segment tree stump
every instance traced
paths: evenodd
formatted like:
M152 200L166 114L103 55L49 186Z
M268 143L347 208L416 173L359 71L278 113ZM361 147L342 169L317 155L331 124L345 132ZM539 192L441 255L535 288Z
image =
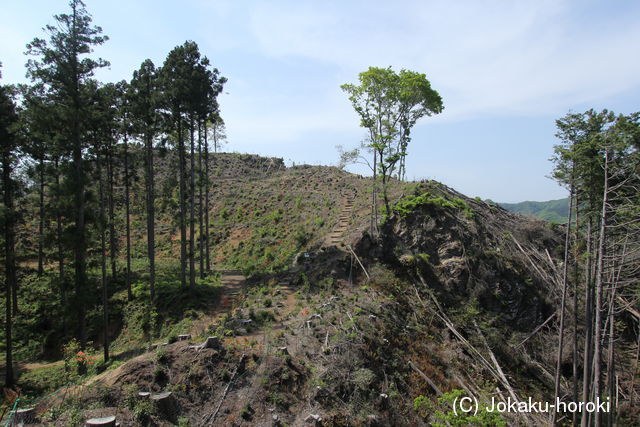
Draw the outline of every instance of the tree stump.
M93 418L86 421L85 426L87 427L94 426L98 426L115 427L116 425L116 416L109 416L107 417L97 418Z
M207 348L212 349L219 350L222 348L222 344L220 340L217 336L212 336L214 337L208 337L203 343L199 345L194 346L190 347L194 349L201 350Z
M192 338L191 334L180 334L182 335L178 335L177 338L178 341L190 340Z
M150 349L153 350L154 350L160 347L167 346L168 344L168 342L160 342L162 343L157 343L151 344Z
M26 424L31 424L35 422L35 408L25 408L16 410L13 414L12 420L10 426L22 426Z
M320 415L316 414L309 414L305 419L304 421L307 423L317 425L321 425L320 423L322 422L322 418Z
M172 422L177 422L177 418L178 412L177 403L172 394L172 392L162 392L164 393L152 394L150 398L158 414L162 416L165 419Z

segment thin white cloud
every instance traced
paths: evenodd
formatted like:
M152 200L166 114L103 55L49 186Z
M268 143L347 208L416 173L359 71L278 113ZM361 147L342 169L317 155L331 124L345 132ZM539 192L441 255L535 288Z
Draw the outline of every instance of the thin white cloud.
M253 9L251 20L255 36L264 53L276 57L298 56L334 65L344 72L352 72L354 81L357 73L370 65L404 67L424 71L445 99L446 115L449 119L468 117L480 113L515 114L537 114L565 109L572 105L616 94L640 84L640 57L631 54L640 40L640 26L630 24L617 26L606 22L599 27L605 31L591 32L589 23L576 22L573 17L576 4L555 1L527 2L469 2L404 2L400 6L371 2L368 7L346 9L345 3L320 3L302 2L293 4L261 3Z

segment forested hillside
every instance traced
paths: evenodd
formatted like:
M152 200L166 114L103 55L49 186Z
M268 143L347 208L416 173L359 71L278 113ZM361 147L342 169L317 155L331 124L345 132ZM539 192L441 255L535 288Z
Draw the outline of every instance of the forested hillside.
M35 266L34 281L58 295L59 322L54 326L54 341L76 338L79 351L84 352L90 340L102 342L104 362L109 360L110 295L124 285L129 302L134 298L132 252L139 249L139 220L145 224L149 302L156 302L156 208L167 209L166 200L171 199L180 231L179 283L184 292L194 293L196 289L196 255L201 261L199 276L211 270L209 234L201 231L209 226L210 186L209 138L216 151L224 127L216 99L226 81L200 52L196 43L188 41L170 51L161 68L146 59L130 80L105 84L93 79L95 71L110 64L92 55L93 49L108 40L91 18L81 1L71 1L69 13L54 16L56 24L45 27L46 38L35 38L27 47L27 73L33 84L3 88L3 103L7 111L3 116L3 186L5 197L6 309L7 313L6 356L7 366L12 364L13 341L11 320L21 312L19 293L24 292L25 266ZM167 181L159 181L155 170L158 153L177 152L173 159L179 173ZM10 387L14 382L12 370L7 368L5 382ZM165 205L159 205L158 194L163 191ZM94 314L99 300L102 306L99 317ZM81 363L78 371L85 372L86 366Z
M564 199L552 200L544 202L527 201L516 203L499 203L500 206L513 212L530 215L549 221L549 222L562 224L567 222L568 206L568 199Z

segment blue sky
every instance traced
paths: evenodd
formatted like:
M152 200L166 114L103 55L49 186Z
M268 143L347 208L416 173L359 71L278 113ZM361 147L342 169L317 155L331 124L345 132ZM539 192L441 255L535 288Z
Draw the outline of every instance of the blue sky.
M640 1L332 1L138 0L86 0L88 10L111 40L94 52L111 62L111 68L99 71L101 81L128 79L146 57L161 65L169 50L187 40L197 41L201 50L229 81L220 101L229 136L228 150L283 157L288 163L335 164L339 160L335 145L357 146L365 133L339 85L356 81L358 73L372 66L403 68L423 72L442 96L446 108L441 115L422 119L414 129L407 162L408 178L434 178L468 195L508 202L562 198L566 192L548 178L555 139L554 121L568 112L607 108L621 114L640 110ZM42 26L53 22L52 15L68 9L65 0L4 0L0 17L0 59L3 63L3 83L24 82L25 44L37 36L43 37Z

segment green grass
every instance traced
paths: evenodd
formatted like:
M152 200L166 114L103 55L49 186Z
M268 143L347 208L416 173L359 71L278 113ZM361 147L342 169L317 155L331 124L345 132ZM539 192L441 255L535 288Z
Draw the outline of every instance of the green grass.
M72 384L79 384L96 375L106 370L115 368L121 365L122 361L111 359L106 365L102 356L95 356L93 360L87 367L87 372L84 376L77 375L77 363L72 359L65 363L57 363L23 372L18 376L17 381L22 393L21 400L26 401L41 399L45 395L52 393L64 386Z
M213 274L202 279L196 278L196 284L193 290L189 289L187 280L187 289L182 289L179 274L179 263L168 261L163 261L158 264L158 281L156 285L156 298L152 306L150 302L148 283L144 281L139 281L131 285L134 298L132 302L126 302L126 292L122 291L115 297L124 303L123 316L124 331L113 344L116 349L129 349L136 345L154 340L162 339L188 332L193 321L198 318L209 308L217 304L220 297L220 274Z
M409 215L421 207L429 205L443 208L463 211L467 217L473 217L473 212L467 203L458 197L446 198L434 195L429 192L425 192L421 194L404 196L392 208L393 212L403 218Z
M50 367L46 367L25 372L19 376L18 381L24 395L28 397L40 396L44 394L52 392L67 384L76 382L78 378L76 374L71 372L66 372L64 364L58 364Z

